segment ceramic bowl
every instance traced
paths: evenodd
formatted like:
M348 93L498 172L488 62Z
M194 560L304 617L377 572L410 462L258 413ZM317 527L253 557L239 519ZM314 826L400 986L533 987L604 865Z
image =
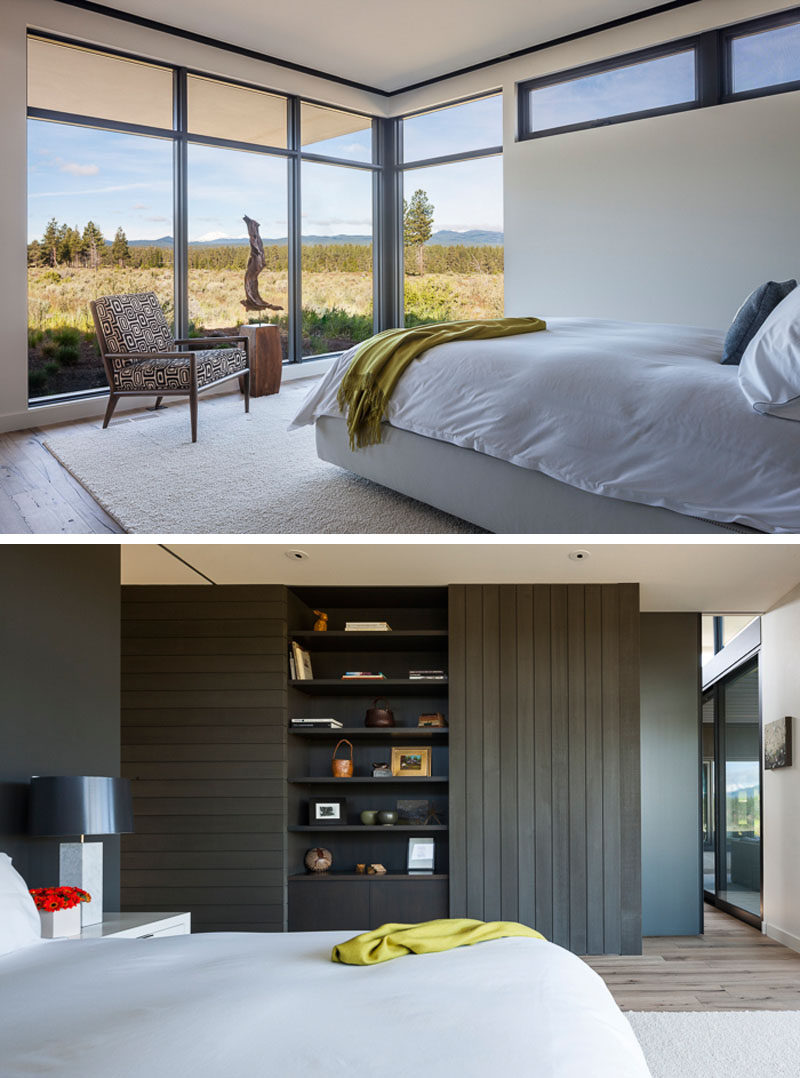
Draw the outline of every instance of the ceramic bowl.
M396 811L384 810L377 813L377 817L378 823L385 826L397 824L398 815Z
M377 810L363 810L360 814L361 823L365 825L375 825L378 814Z

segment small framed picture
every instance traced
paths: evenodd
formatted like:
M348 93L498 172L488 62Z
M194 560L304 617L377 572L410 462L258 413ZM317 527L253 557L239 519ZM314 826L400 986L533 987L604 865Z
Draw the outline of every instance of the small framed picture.
M765 768L771 770L792 766L792 739L791 716L787 716L764 725L764 742Z
M408 843L407 869L410 875L419 873L430 874L434 872L435 844L433 838L421 837L419 838L409 838Z
M337 797L311 797L309 801L309 824L319 826L340 825L346 823L346 799Z
M392 747L391 768L393 777L429 777L431 773L431 750L430 746L418 747Z

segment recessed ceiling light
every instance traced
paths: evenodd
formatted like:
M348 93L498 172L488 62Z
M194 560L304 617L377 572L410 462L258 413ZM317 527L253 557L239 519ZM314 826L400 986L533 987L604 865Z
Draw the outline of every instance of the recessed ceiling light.
M295 561L307 560L309 558L309 554L303 550L295 549L291 549L284 551L284 556L290 560Z
M568 556L570 560L579 561L587 560L591 555L589 551L584 549L580 549L569 552Z

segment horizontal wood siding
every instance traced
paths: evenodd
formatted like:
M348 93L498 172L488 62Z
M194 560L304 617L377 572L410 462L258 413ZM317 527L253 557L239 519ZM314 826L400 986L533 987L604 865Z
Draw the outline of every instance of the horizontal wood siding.
M189 909L195 931L229 930L280 931L286 927L286 831L287 599L284 587L217 586L123 587L122 620L122 773L132 781L136 833L122 838L122 907L130 910Z
M639 725L639 606L637 585L458 585L450 588L451 914L476 918L518 920L536 927L549 939L578 953L639 953L641 949L641 871Z

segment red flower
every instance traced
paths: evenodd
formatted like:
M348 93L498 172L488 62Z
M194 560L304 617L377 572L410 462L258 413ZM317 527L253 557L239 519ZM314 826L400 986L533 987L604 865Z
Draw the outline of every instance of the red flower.
M80 888L69 886L59 886L61 887L30 889L30 892L38 909L48 912L54 912L59 910L72 908L83 902L92 901L89 893Z

